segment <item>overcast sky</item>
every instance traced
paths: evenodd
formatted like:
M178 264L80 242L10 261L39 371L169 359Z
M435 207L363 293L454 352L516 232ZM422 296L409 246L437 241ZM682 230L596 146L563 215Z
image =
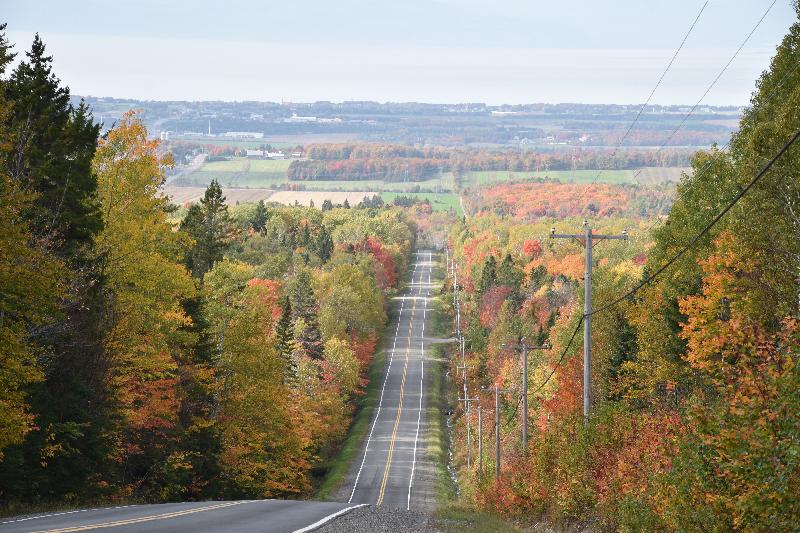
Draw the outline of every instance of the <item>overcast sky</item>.
M55 60L55 70L75 94L169 100L343 101L348 100L514 103L546 102L643 103L705 0L301 0L279 2L252 0L3 0L2 16L18 52L28 48L35 31L39 32ZM726 63L773 0L710 0L691 36L652 102L694 104ZM779 0L704 103L746 105L758 75L767 67L777 45L797 17L789 0Z

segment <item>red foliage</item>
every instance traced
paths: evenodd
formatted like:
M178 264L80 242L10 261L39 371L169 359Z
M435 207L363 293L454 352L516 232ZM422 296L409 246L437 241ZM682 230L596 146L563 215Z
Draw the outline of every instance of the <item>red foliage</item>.
M396 279L394 263L391 255L377 238L370 236L365 239L359 246L359 250L368 252L375 258L375 279L381 289L385 290L395 285Z
M532 240L526 240L523 245L523 251L526 255L532 259L538 258L542 254L543 250L541 244L539 240L534 239Z
M256 299L260 304L271 309L271 316L274 322L280 318L282 311L279 301L281 297L281 286L280 282L267 279L253 278L247 282L247 288L258 288Z
M506 286L495 286L484 293L481 301L480 310L480 321L483 326L489 328L493 328L496 323L500 309L503 303L511 293L512 289Z

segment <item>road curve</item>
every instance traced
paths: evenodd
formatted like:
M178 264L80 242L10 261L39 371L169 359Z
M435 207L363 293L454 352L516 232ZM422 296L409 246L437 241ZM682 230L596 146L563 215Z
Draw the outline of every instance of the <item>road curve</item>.
M310 531L354 508L352 504L328 502L269 500L243 500L239 501L215 501L124 506L52 513L12 519L0 520L0 531L10 533L63 533L110 529L127 533L161 531L195 533L199 531L251 532L255 531L282 533Z
M389 360L369 433L359 461L349 498L351 504L362 503L406 509L414 508L426 490L420 490L418 468L424 450L422 445L425 431L425 346L424 336L431 289L432 253L426 250L416 252L411 282L401 300L398 318L389 350Z

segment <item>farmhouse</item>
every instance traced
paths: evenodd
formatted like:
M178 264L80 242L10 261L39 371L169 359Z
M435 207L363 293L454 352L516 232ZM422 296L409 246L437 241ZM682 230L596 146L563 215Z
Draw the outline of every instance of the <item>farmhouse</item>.
M286 155L282 152L271 152L264 150L256 150L246 149L246 157L253 159L265 159L280 160L285 159Z

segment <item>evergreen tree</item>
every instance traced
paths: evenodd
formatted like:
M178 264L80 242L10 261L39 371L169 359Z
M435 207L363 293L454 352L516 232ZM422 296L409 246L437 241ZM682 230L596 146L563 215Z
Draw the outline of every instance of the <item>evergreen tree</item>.
M350 209L351 206L350 205L348 199L345 199L342 205L342 207L346 209Z
M281 302L281 315L276 325L276 348L279 355L286 361L286 379L289 380L296 376L296 365L292 357L292 353L294 348L293 323L292 318L292 307L289 297L284 297Z
M56 252L63 257L73 257L82 245L89 244L102 227L102 219L96 195L97 181L91 170L91 162L95 152L100 126L94 124L89 109L83 102L76 108L71 105L69 88L60 86L60 81L52 72L52 57L45 55L45 46L37 34L26 59L15 68L4 88L7 99L14 103L5 125L14 139L13 148L4 155L11 178L23 188L37 194L28 217L35 234L55 238Z
M199 204L192 206L181 224L181 230L186 231L195 241L193 246L187 255L186 264L195 276L201 279L224 255L230 223L227 206L221 188L216 180L212 180Z
M295 336L297 343L308 356L315 359L323 359L323 343L318 321L317 309L318 303L313 291L310 274L307 269L301 269L296 274L290 286L289 297L291 304L293 319L296 326L299 322L300 327L296 327Z
M325 199L322 204L321 209L324 213L324 211L329 211L333 209L333 205L330 199Z
M513 260L510 254L508 252L496 271L495 282L498 285L502 285L510 287L516 292L518 291L524 277L524 272L514 264Z
M251 219L250 223L253 230L260 233L264 231L267 222L269 217L269 213L267 209L263 200L260 200L256 206L256 209Z
M317 238L316 247L316 252L322 261L322 262L326 262L330 259L333 249L333 241L331 235L324 225L321 225Z
M478 292L482 294L493 286L495 286L497 265L494 256L489 255L484 263L479 283Z

